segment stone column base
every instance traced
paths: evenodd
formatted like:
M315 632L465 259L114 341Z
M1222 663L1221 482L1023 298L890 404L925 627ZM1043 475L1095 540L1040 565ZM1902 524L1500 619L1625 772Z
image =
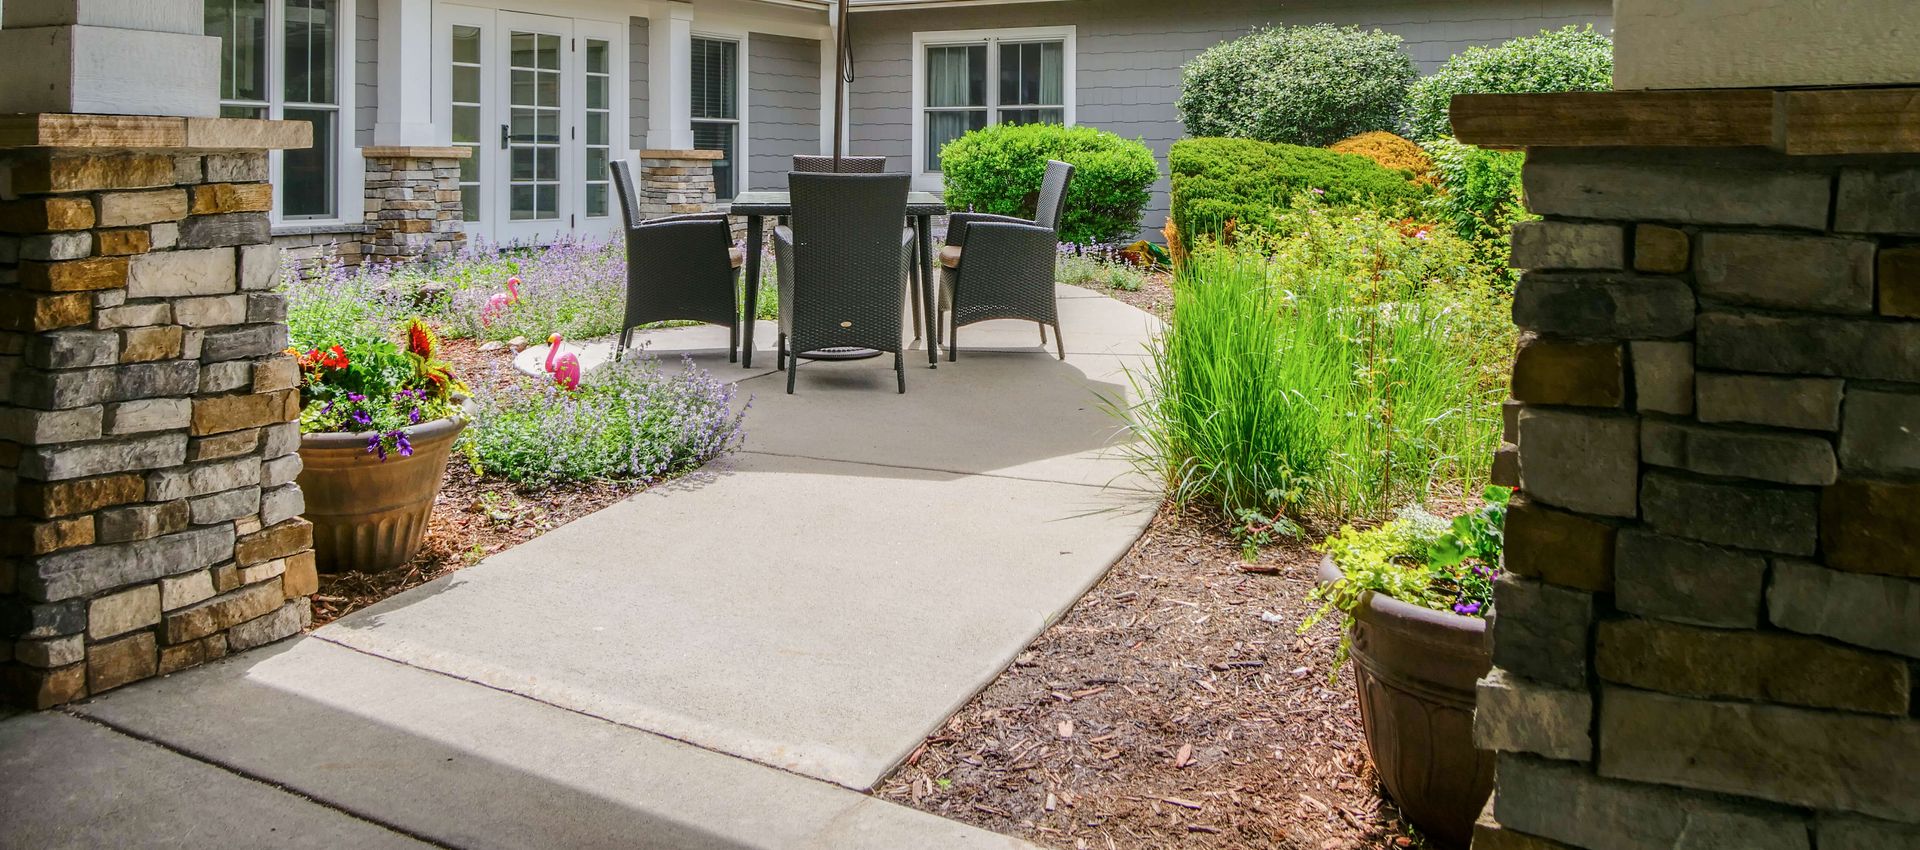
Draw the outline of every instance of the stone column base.
M373 228L365 243L364 256L371 260L432 259L456 254L466 241L460 185L460 161L471 157L471 150L461 147L428 147L382 146L361 149L366 164L365 219Z

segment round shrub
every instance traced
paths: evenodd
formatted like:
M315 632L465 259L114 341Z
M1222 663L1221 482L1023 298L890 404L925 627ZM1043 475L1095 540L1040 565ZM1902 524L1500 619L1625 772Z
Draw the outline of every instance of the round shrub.
M1432 159L1418 144L1395 134L1382 131L1375 131L1348 138L1327 147L1330 151L1367 157L1386 168L1408 172L1417 183L1430 184L1432 179L1431 173L1434 166Z
M1023 217L1032 217L1048 159L1057 159L1076 166L1060 222L1060 240L1080 244L1109 243L1133 237L1159 171L1157 161L1144 143L1090 127L1068 127L1051 124L1001 124L973 131L947 144L941 151L946 203L950 208Z
M1412 62L1400 49L1402 38L1384 31L1322 25L1268 28L1206 50L1183 68L1183 90L1176 106L1190 136L1241 138L1318 147L1368 131L1393 129L1398 123L1408 87L1416 75Z
M1408 124L1415 139L1428 139L1452 135L1449 112L1452 97L1459 94L1600 91L1611 89L1613 65L1611 37L1587 27L1572 26L1515 39L1493 47L1472 47L1452 57L1432 75L1414 83L1408 94Z
M1172 178L1172 215L1183 242L1189 249L1209 235L1226 233L1230 223L1236 228L1270 229L1301 193L1312 193L1324 203L1337 206L1363 205L1395 217L1411 215L1429 198L1430 190L1411 181L1405 172L1387 169L1367 157L1333 152L1325 149L1242 139L1203 138L1182 140L1173 146L1168 157Z

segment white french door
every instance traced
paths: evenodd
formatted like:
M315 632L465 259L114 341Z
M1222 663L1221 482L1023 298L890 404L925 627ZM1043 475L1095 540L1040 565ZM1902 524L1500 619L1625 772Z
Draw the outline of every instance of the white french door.
M468 233L500 243L546 243L567 234L598 234L615 230L618 206L610 186L609 161L625 154L626 90L625 30L619 24L513 12L447 6L443 8L440 44L445 48L439 114L452 129L452 143L472 149L473 157L463 165L462 185Z

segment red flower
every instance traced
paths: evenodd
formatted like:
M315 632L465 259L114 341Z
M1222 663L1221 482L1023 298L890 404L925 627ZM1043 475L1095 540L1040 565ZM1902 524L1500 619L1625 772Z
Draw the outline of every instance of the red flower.
M415 318L408 325L408 350L415 355L423 359L431 359L437 346L437 340L431 329L421 319Z
M318 357L319 363L329 368L344 369L348 367L350 361L341 345L333 345L325 356L320 356L318 351L311 352L310 356Z

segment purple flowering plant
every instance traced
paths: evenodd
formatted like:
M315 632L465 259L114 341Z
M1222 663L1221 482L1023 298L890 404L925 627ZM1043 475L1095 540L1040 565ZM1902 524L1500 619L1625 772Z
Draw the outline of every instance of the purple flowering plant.
M1448 522L1414 505L1403 508L1393 520L1362 530L1347 524L1320 547L1343 573L1338 581L1315 588L1309 596L1322 604L1299 628L1303 632L1336 610L1349 624L1354 611L1366 603L1368 593L1380 593L1407 603L1464 616L1486 617L1492 608L1494 584L1500 573L1504 518L1512 495L1510 489L1491 485L1483 492L1484 506ZM1352 633L1346 630L1332 667L1336 672L1346 658Z
M749 400L735 408L736 385L723 382L685 356L679 370L666 369L652 354L637 352L591 371L577 390L567 391L548 382L515 384L503 389L480 388L471 407L473 426L462 435L461 450L480 474L501 476L530 487L593 480L655 482L682 473L738 446L743 438L742 422Z

